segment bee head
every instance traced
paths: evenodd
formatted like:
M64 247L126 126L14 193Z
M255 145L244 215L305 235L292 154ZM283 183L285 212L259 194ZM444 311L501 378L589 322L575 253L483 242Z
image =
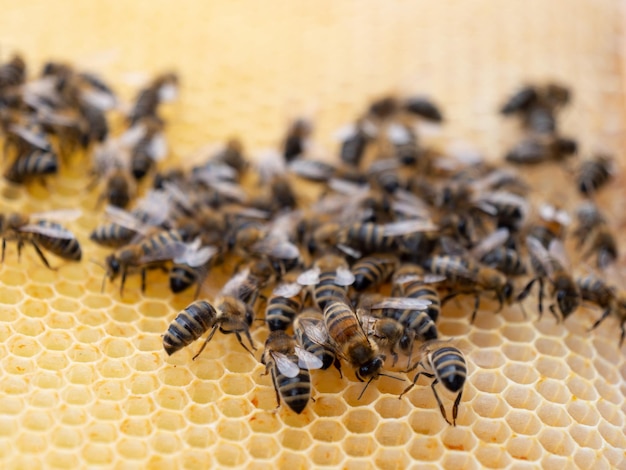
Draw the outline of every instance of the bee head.
M115 279L120 272L121 268L119 261L115 255L111 254L105 259L106 271L107 275L111 281Z
M367 377L373 378L377 376L384 365L385 355L380 355L375 357L370 361L360 366L356 372L357 379L364 382Z

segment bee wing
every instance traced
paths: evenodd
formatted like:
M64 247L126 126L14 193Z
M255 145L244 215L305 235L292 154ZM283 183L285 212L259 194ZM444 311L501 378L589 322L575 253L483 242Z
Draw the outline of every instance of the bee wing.
M350 247L344 244L337 244L337 248L347 254L347 255L352 257L356 259L356 258L360 258L363 254L361 252Z
M83 90L80 97L90 105L102 111L110 110L115 108L117 104L117 101L114 95L104 92L100 90L92 89L87 90Z
M242 203L247 200L248 196L242 186L238 184L225 181L217 180L211 181L206 181L207 185L222 195L228 198Z
M553 239L550 243L548 248L548 252L556 261L560 263L563 268L569 268L570 264L564 245L561 241L557 239Z
M158 261L174 260L180 258L188 249L188 244L181 242L172 242L174 243L163 244L153 249L148 253L143 255L139 260L139 263L148 263Z
M191 267L198 267L203 265L209 261L214 256L217 251L217 247L209 246L201 247L201 243L199 237L193 242L186 245L186 249L184 253L178 257L174 259L174 262L180 264L185 264Z
M422 299L418 299L399 297L388 297L379 302L372 305L372 309L383 309L387 308L394 309L402 309L423 310L427 309L431 302L430 300Z
M534 237L530 236L526 238L526 242L530 255L537 260L548 274L550 276L553 272L553 267L550 262L550 254L541 243L539 240Z
M376 317L362 313L359 309L358 313L358 317L361 324L367 335L370 336L374 334L375 330L376 321L377 321ZM372 305L370 308L374 308Z
M45 151L50 151L51 147L50 143L43 133L38 133L26 127L20 125L14 124L9 127L9 130L13 133L21 137L25 141L31 145Z
M542 204L539 208L539 214L542 219L546 221L555 221L559 223L564 226L568 226L571 222L571 218L565 210L559 209L552 205L548 204Z
M295 283L282 283L277 285L272 292L272 295L280 297L290 298L295 296L299 294L302 288L301 284Z
M82 211L79 209L58 209L44 212L34 213L30 215L30 219L42 220L46 220L59 222L64 221L74 221L82 215Z
M333 178L328 181L328 187L334 191L346 195L359 198L364 196L368 194L371 188L368 184L358 184L353 182L338 178Z
M408 282L413 282L418 281L427 284L440 282L445 280L446 276L434 274L424 273L426 274L409 274L398 276L393 279L396 284L404 284Z
M323 321L301 320L301 324L304 332L308 338L316 344L325 345L328 339L328 333Z
M395 198L392 202L392 208L395 212L416 218L423 219L430 219L430 212L427 205L418 197L406 190L399 189L394 193Z
M319 283L319 276L320 272L319 268L313 268L303 272L298 276L297 280L298 284L305 286L312 285Z
M507 228L501 228L492 233L475 246L471 251L474 256L478 259L482 258L486 254L495 249L503 245L508 240L510 233Z
M152 227L140 220L131 213L123 209L108 204L105 209L105 213L114 223L144 235L146 235Z
M457 241L455 239L448 236L444 236L440 238L440 244L443 252L448 255L461 256L465 256L468 254L468 250Z
M411 219L409 220L394 222L384 225L384 234L388 236L396 236L408 234L410 233L434 231L438 230L438 226L427 220L419 219Z
M393 144L398 145L402 145L412 143L414 136L410 129L406 126L398 123L391 123L387 128L387 137Z
M350 270L349 268L343 267L339 267L336 271L335 283L341 286L348 286L353 284L355 280L355 276Z
M23 226L18 229L22 232L35 233L54 238L67 240L76 238L74 234L65 228L59 227L42 226L37 224L28 224Z
M168 152L168 148L166 139L164 133L158 132L160 133L155 134L150 141L148 153L152 159L156 162L162 161L166 157Z
M394 170L398 169L400 165L400 161L395 157L393 158L380 159L375 161L368 167L367 172L369 175L379 173L390 170Z
M250 274L249 267L239 272L234 275L223 287L221 291L222 295L226 296L230 296L234 297L239 298L244 291L253 288L246 281Z
M330 164L321 161L304 159L296 159L288 164L288 170L293 173L304 178L316 181L328 181L336 171L336 168Z
M300 372L300 368L298 364L294 363L289 357L284 354L275 351L271 351L270 354L273 359L278 370L281 374L287 377L292 378L297 377Z
M158 94L160 101L167 103L168 102L172 102L177 99L178 95L178 87L176 84L168 82L163 85L159 88Z
M122 147L131 148L138 144L141 139L146 135L147 129L145 125L141 124L136 124L123 133L117 140Z
M252 251L281 259L295 259L300 256L300 252L297 246L287 240L277 238L277 237L268 236L256 243L252 247Z
M323 368L323 361L316 356L302 348L296 345L295 350L296 354L298 357L298 365L300 369L315 370Z

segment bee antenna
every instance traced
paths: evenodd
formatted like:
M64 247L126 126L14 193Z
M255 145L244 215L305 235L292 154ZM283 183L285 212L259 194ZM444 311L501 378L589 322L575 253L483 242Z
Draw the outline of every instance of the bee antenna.
M357 400L360 400L364 394L366 390L375 377L373 375L366 384L361 392L358 397ZM384 374L379 374L382 375Z
M381 373L378 375L390 378L397 380L404 381L404 379L403 378L392 375ZM369 382L368 383L369 385Z
M95 264L100 267L106 271L106 268L104 264L92 258L92 259L88 260L92 263Z

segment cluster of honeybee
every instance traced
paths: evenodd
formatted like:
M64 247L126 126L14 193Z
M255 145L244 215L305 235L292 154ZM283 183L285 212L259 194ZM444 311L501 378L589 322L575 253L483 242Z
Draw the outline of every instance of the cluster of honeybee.
M197 357L217 333L234 334L243 348L253 355L257 349L250 332L255 318L262 316L269 333L261 359L273 381L277 398L298 414L304 410L311 396L310 371L348 364L358 380L369 383L381 376L400 364L404 372L417 371L404 395L423 376L432 379L431 386L444 419L455 425L468 367L461 351L438 334L437 321L447 301L458 296L472 296L469 319L473 323L485 294L497 300L499 307L526 299L537 284L540 315L547 297L549 310L559 322L575 312L584 300L604 310L594 327L611 314L620 318L623 342L626 319L626 294L596 274L574 277L564 249L570 218L566 210L546 204L534 207L529 196L532 189L515 168L489 164L468 155L447 154L424 145L422 130L444 121L440 110L429 99L386 97L372 102L353 124L339 131L338 161L316 158L312 143L313 125L306 119L296 120L289 128L278 152L266 153L255 162L247 158L242 144L235 138L190 168L172 168L155 174L152 188L128 210L133 193L113 183L115 174L130 173L139 180L148 174L163 153L162 119L157 116L158 104L174 95L175 75L160 76L138 96L128 119L129 129L116 139L101 137L96 159L99 176L108 183L107 221L93 230L90 240L115 250L105 259L105 281L120 278L120 296L128 274L140 272L144 291L149 270L167 268L173 293L195 286L197 299L174 318L163 338L165 352L171 355L206 335ZM569 90L559 85L525 88L509 99L501 112L520 115L527 136L507 157L509 163L553 161L576 151L576 143L557 134L556 112L572 98ZM617 245L608 221L591 199L612 176L611 159L603 156L584 161L578 171L578 189L587 199L576 211L577 224L572 235L586 259L595 256L598 268L605 269L618 259ZM81 254L77 241L68 231L49 219L8 214L0 219L0 234L4 242L30 243L48 266L41 248L68 259ZM233 273L214 299L207 294L213 268ZM438 383L456 395L450 421L436 388ZM125 150L147 156L148 166L118 156ZM30 135L25 127L14 134Z

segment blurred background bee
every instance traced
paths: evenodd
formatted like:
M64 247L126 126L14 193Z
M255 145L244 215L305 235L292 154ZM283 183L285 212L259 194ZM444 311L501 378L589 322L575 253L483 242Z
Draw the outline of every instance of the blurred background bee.
M27 215L22 213L6 213L0 214L0 235L2 239L2 261L4 261L6 241L15 241L17 244L18 258L25 243L31 244L46 267L52 269L43 251L48 251L61 258L73 261L80 261L82 257L82 251L79 243L74 234L60 225L57 221L72 221L79 217L82 212L74 209L63 209Z

